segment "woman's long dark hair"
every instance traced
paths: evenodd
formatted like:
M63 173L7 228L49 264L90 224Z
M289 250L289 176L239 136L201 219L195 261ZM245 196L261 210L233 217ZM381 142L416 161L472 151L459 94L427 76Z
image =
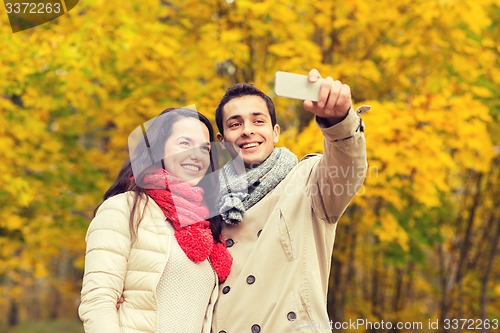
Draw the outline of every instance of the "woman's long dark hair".
M129 225L132 241L136 240L138 231L138 227L143 217L146 205L149 199L144 188L139 185L146 174L163 167L163 159L165 143L171 134L173 126L177 121L187 118L199 119L208 129L209 133L210 142L214 142L215 137L213 128L210 122L204 115L193 110L182 108L170 108L161 112L159 116L155 118L151 125L147 130L142 126L143 139L139 140L136 146L131 153L131 157L124 163L119 172L117 177L111 186L104 194L103 201L113 196L129 191L134 192L134 198L130 214ZM217 203L219 184L218 178L214 172L219 169L218 160L215 155L215 149L210 149L210 165L207 171L208 176L204 177L197 186L204 188L204 202L210 209L215 209ZM211 211L209 215L215 215L208 219L214 240L220 243L220 238L222 226L222 219L218 213ZM135 218L140 201L146 200L143 210L137 219ZM96 213L99 205L96 209L94 213Z

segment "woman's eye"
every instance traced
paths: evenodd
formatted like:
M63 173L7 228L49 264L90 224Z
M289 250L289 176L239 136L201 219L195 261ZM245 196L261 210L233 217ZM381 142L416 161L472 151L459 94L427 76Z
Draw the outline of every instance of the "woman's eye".
M187 141L181 141L179 144L181 145L188 146L191 144Z
M209 152L210 152L210 147L208 146L203 146L200 148L202 151Z

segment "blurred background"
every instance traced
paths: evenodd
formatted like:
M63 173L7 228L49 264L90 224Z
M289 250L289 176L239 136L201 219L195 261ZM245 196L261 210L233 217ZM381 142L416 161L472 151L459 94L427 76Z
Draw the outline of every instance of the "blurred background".
M362 319L378 322L423 322L445 318L500 319L500 191L499 70L500 3L492 0L344 0L340 1L270 0L144 0L140 1L85 0L59 19L25 31L13 34L3 6L0 11L0 332L19 333L83 333L77 314L83 269L86 229L100 200L127 156L127 136L139 124L158 115L165 108L193 104L210 119L226 88L237 82L251 82L274 98L278 112L278 119L284 131L279 144L291 148L297 156L322 151L322 136L299 101L274 97L274 73L279 70L305 74L313 67L351 86L354 105L369 104L373 108L365 116L369 169L365 184L340 222L332 262L328 309L333 322ZM441 326L434 332L455 332Z

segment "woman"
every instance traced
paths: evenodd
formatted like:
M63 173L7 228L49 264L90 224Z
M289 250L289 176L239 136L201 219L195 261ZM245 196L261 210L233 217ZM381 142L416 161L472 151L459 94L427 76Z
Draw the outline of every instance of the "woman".
M197 112L186 109L167 109L155 119L147 130L141 126L139 143L131 151L131 157L122 167L116 180L105 194L103 203L99 206L87 232L87 249L79 315L84 323L85 332L153 332L164 333L179 332L188 333L210 332L212 311L217 295L218 283L224 281L229 273L232 261L221 235L221 220L218 216L207 219L212 214L207 207L215 207L214 188L218 189L217 177L210 175L217 166L210 145L214 138L213 128L207 118ZM122 293L125 300L117 310L115 306Z

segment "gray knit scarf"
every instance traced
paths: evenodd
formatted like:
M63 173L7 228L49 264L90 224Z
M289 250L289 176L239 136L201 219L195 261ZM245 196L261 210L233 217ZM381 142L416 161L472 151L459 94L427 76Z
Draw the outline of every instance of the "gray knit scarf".
M237 175L231 162L224 166L220 175L219 207L219 211L225 223L233 225L240 223L242 221L244 212L250 208L258 202L281 182L298 162L297 157L286 148L275 148L271 154L263 163L256 167L251 169L247 169L245 174Z

